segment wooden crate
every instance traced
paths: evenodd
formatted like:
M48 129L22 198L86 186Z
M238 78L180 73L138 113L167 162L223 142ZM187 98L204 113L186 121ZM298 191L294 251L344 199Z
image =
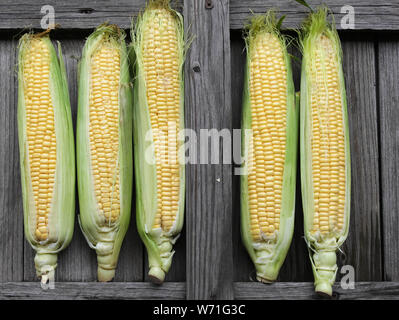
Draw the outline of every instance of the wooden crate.
M2 0L0 7L0 299L105 299L314 299L311 268L303 235L303 224L300 191L297 187L296 221L293 241L278 282L272 285L265 285L250 281L254 269L241 243L239 228L239 179L233 173L233 165L187 165L186 214L185 229L177 244L172 268L162 286L154 286L147 281L147 258L133 219L123 245L114 283L96 283L96 260L94 251L88 247L77 224L71 245L60 254L54 290L43 291L34 275L33 252L23 235L23 221L16 120L17 102L16 49L18 37L28 28L40 29L42 5L53 5L59 28L52 37L61 41L67 70L74 123L76 119L77 99L77 65L86 36L98 25L105 21L117 24L125 29L129 28L131 19L144 7L144 0L90 0L46 1ZM355 11L355 31L340 30L344 55L344 68L347 88L352 160L352 197L350 233L338 263L353 265L356 273L355 290L345 290L336 285L337 299L370 299L399 298L399 59L399 1L389 0L377 6L370 0L353 0L351 4ZM298 27L307 11L292 1L262 0L186 0L177 2L177 6L184 14L186 30L194 37L186 61L186 127L196 130L209 128L224 129L240 128L241 100L244 62L243 43L240 30L251 12L263 12L272 7L287 15L284 27ZM348 4L346 0L325 1L336 15L337 28L340 29L341 7ZM299 84L299 65L294 63L294 75L297 89ZM319 1L308 1L312 6Z

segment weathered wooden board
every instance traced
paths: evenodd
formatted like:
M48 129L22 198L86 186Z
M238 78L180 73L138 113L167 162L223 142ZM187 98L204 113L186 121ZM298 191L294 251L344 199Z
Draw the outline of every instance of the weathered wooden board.
M314 291L314 287L313 283L305 282L285 282L275 283L271 285L267 285L259 283L253 283L239 282L234 284L235 299L252 300L278 300L298 300L321 299ZM365 299L370 300L381 300L385 299L390 300L395 300L399 299L399 282L355 282L355 289L344 289L336 282L332 299L337 300L361 300Z
M377 111L375 57L374 43L369 41L343 41L343 64L346 86L350 136L352 185L351 190L351 220L348 238L342 247L343 253L339 255L339 265L350 265L354 267L357 281L382 281L382 246L381 239L379 169L378 156L379 158Z
M126 29L130 27L131 18L136 16L144 7L145 0L132 1L128 0L89 0L85 1L75 0L66 1L48 0L33 1L25 0L3 0L0 5L0 29L5 30L27 28L40 28L41 21L46 12L41 13L42 6L51 5L55 11L55 22L65 29L91 29L106 21L117 24L121 27ZM355 30L399 30L399 3L394 0L386 1L377 4L369 0L360 0L350 3L345 0L330 0L322 2L327 4L336 16L337 28L342 29L340 21L342 17L341 8L347 5L353 6L355 17ZM230 0L230 29L241 29L251 14L251 10L255 13L263 13L272 8L287 15L284 28L295 28L299 26L308 12L306 8L293 1L265 0ZM181 10L183 0L173 1L176 8ZM309 0L308 3L313 7L319 5L321 1ZM200 6L205 7L205 0L203 0ZM215 4L218 0L211 0Z
M0 283L0 300L14 299L57 300L95 300L99 299L114 300L126 299L153 300L165 299L176 300L180 300L185 299L186 288L184 283L178 282L171 282L165 283L161 286L157 286L149 283L133 282L126 282L120 283L112 282L108 283L84 282L56 282L54 289L43 290L38 282L10 282L6 283Z
M231 86L232 108L232 125L233 129L241 129L242 101L243 84L244 80L245 60L244 42L241 38L241 32L232 32L231 37ZM255 270L250 260L242 241L240 230L240 175L234 175L234 169L233 171L232 184L233 206L233 248L234 270L234 281L249 281L252 274Z
M383 219L382 227L384 250L384 280L389 281L399 280L399 171L399 70L397 66L399 65L399 42L383 41L378 44L379 98L380 122L381 167L381 180Z
M335 15L337 29L341 29L345 28L345 19L344 22L344 28L341 24L341 18L348 12L344 10L341 14L341 8L349 5L353 7L355 18L354 24L355 30L399 30L399 5L398 1L386 1L377 3L369 0L360 0L349 2L345 0L330 0L324 1L308 0L307 2L312 8L316 9L321 3L327 5ZM256 14L265 12L270 9L275 9L280 13L286 15L282 28L298 28L309 11L308 9L293 0L289 1L271 0L266 1L262 0L230 0L230 27L233 29L241 29L247 22L248 18L252 15L251 11Z
M217 164L211 165L189 164L186 168L186 217L187 245L187 298L192 299L225 299L232 298L232 281L233 277L232 252L232 166L228 164ZM225 0L214 2L214 9L205 9L204 1L194 0L184 8L185 28L195 36L187 55L186 64L186 98L185 102L186 112L186 127L192 129L199 135L201 129L231 129L231 91L229 16L229 1ZM223 150L220 145L219 149L220 155L219 159L223 161Z
M93 300L104 299L108 300L123 299L137 299L142 300L146 299L157 300L161 299L180 300L185 299L186 295L186 291L185 284L180 282L170 282L166 283L161 286L157 286L147 283L134 282L118 283L56 282L55 289L49 290L42 290L37 282L9 282L7 283L0 283L0 300L15 299L54 300ZM308 282L281 282L269 285L259 283L237 282L234 285L234 298L240 300L301 300L322 299L315 294L313 284ZM343 289L337 282L334 288L333 300L382 300L384 299L395 300L399 299L399 282L357 282L354 289Z
M31 1L27 0L19 0L15 1L9 0L3 0L0 4L0 29L41 28L41 19L49 12L47 6L52 6L55 14L55 23L59 25L62 29L91 29L105 22L116 24L125 29L130 29L132 18L144 9L146 1L142 0L130 1L132 0L116 0L112 1L106 0L89 0L85 1L75 0L66 1L48 0ZM181 11L183 1L179 0L172 3L174 8ZM41 11L43 6L43 13Z
M22 248L23 238L23 212L20 180L19 155L17 129L17 109L16 72L16 41L6 41L0 40L0 151L0 282L11 281L21 281L23 276L23 252Z
M94 28L101 23L106 22L117 24L124 28L129 28L132 17L137 15L139 11L143 9L145 5L145 0L132 1L126 0L111 1L105 0L95 1L97 0L82 1L78 0L64 1L48 0L34 1L24 0L20 1L4 0L0 5L0 29L40 28L42 19L48 12L46 8L43 8L44 12L41 12L43 6L53 6L55 15L55 23L60 25L62 29L87 29Z

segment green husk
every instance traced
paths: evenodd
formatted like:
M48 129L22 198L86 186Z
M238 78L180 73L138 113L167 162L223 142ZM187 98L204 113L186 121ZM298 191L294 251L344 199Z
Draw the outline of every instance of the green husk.
M130 222L133 172L132 163L133 159L132 150L132 101L128 60L128 54L125 42L125 33L116 26L104 24L98 27L88 38L85 44L79 67L79 86L77 128L77 161L79 202L80 208L79 223L82 230L90 247L96 250L98 263L98 281L110 281L114 277L121 246ZM103 41L108 41L118 49L120 53L119 115L119 153L118 157L120 177L120 216L115 222L107 221L100 215L94 191L94 183L91 166L90 142L88 133L89 119L89 98L91 58L97 47Z
M304 227L305 237L309 250L309 254L315 279L315 289L318 293L331 296L337 270L336 257L336 252L345 240L348 233L350 213L350 162L349 133L345 85L342 67L342 52L338 35L333 22L332 24L327 21L328 8L324 7L310 15L304 23L303 30L300 39L301 48L303 52L301 83L301 113L300 117L301 127L300 133L301 157L301 179L304 219ZM311 79L309 75L309 67L314 61L312 55L315 49L315 42L321 35L325 35L333 42L337 55L339 70L339 76L340 90L342 99L345 141L346 183L345 216L345 222L343 230L340 232L326 236L321 235L317 236L311 234L314 211L312 172L311 154L311 122L310 113L311 103L310 99L312 86Z
M167 232L162 229L152 229L157 209L157 183L155 159L155 149L153 143L153 135L150 122L149 109L146 96L146 87L142 53L143 44L145 40L143 32L145 25L153 23L153 17L157 9L165 9L175 17L176 25L176 31L178 35L179 56L180 92L180 128L184 129L184 87L183 66L185 54L185 45L182 15L171 8L168 0L154 0L149 2L145 11L138 17L135 26L132 21L132 47L135 51L131 55L135 61L134 109L133 113L134 123L134 153L136 188L136 220L139 234L147 249L149 264L149 278L156 283L162 283L171 265L174 253L173 247L182 229L184 218L185 175L184 154L179 154L180 185L179 198L179 206L175 222L171 229ZM178 141L179 148L184 141ZM148 161L146 154L150 157L152 161Z
M262 241L254 241L251 236L248 188L248 174L241 175L241 234L243 242L256 268L257 277L258 281L268 283L276 280L280 269L284 261L292 239L294 224L295 198L295 193L297 158L298 123L299 107L297 103L299 100L295 98L295 93L292 75L291 63L287 48L286 40L279 32L277 28L278 22L273 11L269 11L266 15L255 16L247 27L245 37L247 53L247 62L244 86L243 103L242 134L242 151L245 161L243 164L243 169L248 169L247 165L248 153L248 146L251 136L248 131L252 126L252 120L250 94L249 90L250 82L250 65L251 61L250 56L254 40L259 33L270 33L276 36L280 41L287 69L287 116L286 129L287 137L286 142L285 161L283 177L282 208L280 218L280 227L276 239L262 239Z
M19 41L18 64L18 134L20 154L21 181L22 187L24 215L24 229L26 238L36 253L34 260L37 276L41 278L42 287L47 288L45 283L54 281L55 271L57 264L57 254L68 246L72 238L74 226L75 204L75 158L72 119L65 68L60 44L58 42L58 58L47 32L37 34L24 34ZM49 237L44 241L38 241L34 233L36 220L36 212L30 175L28 142L26 130L27 130L25 101L24 94L24 59L31 41L40 37L48 47L50 55L50 92L54 110L56 137L56 171L51 210L49 214Z

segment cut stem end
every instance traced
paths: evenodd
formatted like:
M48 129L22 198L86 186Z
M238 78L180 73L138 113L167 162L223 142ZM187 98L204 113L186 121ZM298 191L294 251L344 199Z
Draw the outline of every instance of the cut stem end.
M162 284L164 281L165 277L165 273L161 268L157 267L151 267L148 274L150 281L156 284Z
M270 284L276 281L274 280L276 279L269 279L262 276L257 275L256 279L258 279L256 280L262 283L269 284Z
M115 269L105 269L99 266L98 269L98 281L103 282L108 282L112 280L114 278L115 274Z
M267 263L265 264L257 264L255 265L257 270L256 274L256 278L259 282L266 283L272 283L276 281L279 273L279 267L274 263Z
M320 282L316 284L315 289L316 293L320 295L320 296L327 297L331 297L332 295L332 287L330 283L326 282Z

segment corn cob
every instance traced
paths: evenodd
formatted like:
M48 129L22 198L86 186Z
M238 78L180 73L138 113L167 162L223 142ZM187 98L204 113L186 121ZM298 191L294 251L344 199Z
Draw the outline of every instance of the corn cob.
M342 53L338 35L333 24L327 23L327 9L323 8L311 15L304 25L301 43L303 53L301 87L301 170L305 236L310 251L310 255L315 281L316 292L331 295L337 270L336 257L336 251L346 239L348 233L350 205L350 161L349 136L345 87L342 65Z
M170 267L174 253L173 246L182 229L184 214L184 186L185 173L184 162L179 158L178 151L182 143L178 138L179 131L184 128L184 107L183 103L184 87L182 70L184 58L184 47L183 24L181 15L170 8L169 1L150 1L144 13L139 17L135 28L136 34L132 34L133 43L136 61L135 78L134 130L137 224L139 233L148 251L149 267L149 277L153 282L162 283Z
M110 281L114 277L120 249L130 221L133 171L132 166L132 102L127 52L124 32L116 26L110 25L100 25L88 38L85 44L80 64L79 81L79 92L77 126L77 156L79 203L80 207L79 223L90 247L96 250L98 263L98 281Z
M243 165L246 171L241 177L241 233L244 244L256 268L257 280L263 282L270 282L276 280L281 266L284 261L291 242L294 224L296 169L299 105L296 105L290 58L287 52L286 41L283 36L279 33L274 12L270 11L265 15L255 16L248 27L246 38L247 60L243 99L242 140L242 149L245 161Z
M58 56L46 32L39 34L26 34L20 39L18 58L19 62L18 69L18 128L21 176L24 212L24 223L25 235L30 244L36 251L36 255L34 259L37 276L41 278L42 287L50 280L50 285L54 278L58 252L67 247L71 240L74 226L75 194L75 165L73 131L69 97L65 69L60 45L58 43Z

